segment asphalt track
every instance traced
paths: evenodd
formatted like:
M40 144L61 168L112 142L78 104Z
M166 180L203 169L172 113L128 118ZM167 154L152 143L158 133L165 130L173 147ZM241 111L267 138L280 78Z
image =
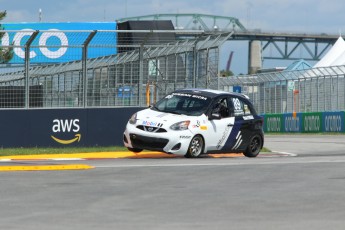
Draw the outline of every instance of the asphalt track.
M69 154L65 155L32 156L1 158L0 165L6 167L42 166L53 167L49 170L4 171L0 173L0 229L91 229L203 229L257 229L261 230L274 229L333 229L345 229L345 170L345 143L343 135L267 135L265 146L275 152L261 154L256 158L247 158L241 155L211 155L196 159L187 159L178 156L148 152L142 154L116 153ZM66 167L87 167L64 170L58 170L53 168L62 165Z

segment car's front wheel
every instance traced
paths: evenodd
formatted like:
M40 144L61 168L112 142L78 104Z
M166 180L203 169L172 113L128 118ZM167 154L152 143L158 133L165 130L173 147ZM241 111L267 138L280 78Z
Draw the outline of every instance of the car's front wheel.
M133 148L127 147L128 150L135 153L139 153L139 152L143 151L143 149L135 148Z
M201 135L197 135L193 137L190 143L186 155L185 153L185 157L189 158L193 158L197 157L203 152L204 148L204 140L202 136Z
M244 152L243 154L247 157L256 157L259 153L261 150L263 141L261 136L259 134L255 134L257 135L252 136L250 140L249 144L247 148Z

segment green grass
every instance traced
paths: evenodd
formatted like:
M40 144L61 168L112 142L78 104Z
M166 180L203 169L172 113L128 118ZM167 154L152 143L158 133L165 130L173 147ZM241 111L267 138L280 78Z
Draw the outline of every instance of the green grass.
M263 147L261 151L262 152L271 152L271 150L267 149L269 148Z
M120 146L112 146L108 147L73 147L55 148L51 147L45 148L40 147L26 148L1 148L0 151L0 156L21 155L43 154L58 154L79 153L98 152L102 152L123 151L128 151L127 148Z

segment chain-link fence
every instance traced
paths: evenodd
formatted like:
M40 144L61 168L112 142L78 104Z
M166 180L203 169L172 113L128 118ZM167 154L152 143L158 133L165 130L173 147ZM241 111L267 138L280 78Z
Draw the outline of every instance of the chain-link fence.
M331 67L315 68L306 70L292 71L285 71L259 74L253 75L221 78L213 84L219 84L219 88L228 91L234 91L234 89L241 89L241 92L248 95L254 103L257 110L260 114L275 113L310 112L337 111L341 111L345 110L345 66L335 66Z
M287 71L227 77L218 77L219 55L219 47L231 37L232 33L216 33L207 35L200 31L118 31L103 30L85 31L57 31L53 30L41 31L22 31L3 31L4 35L1 40L1 50L9 49L13 57L9 62L0 64L0 108L79 108L129 106L144 106L157 100L166 94L176 89L189 87L218 89L228 91L240 91L249 96L260 114L272 113L338 111L345 110L345 66L318 68L299 71Z
M9 63L1 64L0 73L0 108L50 108L83 107L144 106L158 99L167 93L178 88L191 87L207 88L212 80L217 79L218 75L219 46L229 38L231 34L222 34L206 35L201 31L106 31L102 30L88 31L60 31L49 30L45 31L4 31L1 49L11 49L13 56Z

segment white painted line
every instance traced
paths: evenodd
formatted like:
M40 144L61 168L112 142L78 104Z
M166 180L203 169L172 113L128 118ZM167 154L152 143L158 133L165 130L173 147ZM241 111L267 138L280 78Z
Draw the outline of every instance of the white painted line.
M80 158L49 158L51 159L48 158L47 160L63 161L71 161L80 160L84 160L86 159Z
M276 153L290 156L291 157L295 157L299 155L293 153L285 152L276 151L272 150L273 153Z
M138 164L116 165L112 164L108 165L100 165L94 164L93 166L96 168L128 168L151 167L189 167L212 166L230 166L253 165L272 165L295 164L308 164L331 163L345 163L345 159L332 159L318 158L312 159L308 157L307 159L299 158L284 158L284 160L275 160L279 158L268 158L271 160L251 160L249 161L245 160L223 163L192 163L170 164ZM265 158L260 158L263 159Z

